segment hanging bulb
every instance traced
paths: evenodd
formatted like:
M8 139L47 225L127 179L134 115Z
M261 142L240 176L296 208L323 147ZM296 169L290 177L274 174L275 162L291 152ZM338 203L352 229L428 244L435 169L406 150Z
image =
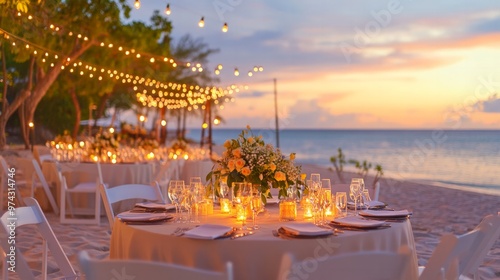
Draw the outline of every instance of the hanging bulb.
M228 27L227 23L224 23L223 27L222 28L222 32L227 32L228 31Z
M135 0L134 7L137 9L139 9L141 5L140 0Z
M165 14L168 15L172 14L171 13L170 6L168 3L165 10Z
M234 73L235 76L239 76L239 72L238 68L235 68Z
M205 23L204 22L204 17L201 17L201 18L198 24L200 28L203 28Z
M248 74L249 77L252 77L253 76L253 72L249 71Z

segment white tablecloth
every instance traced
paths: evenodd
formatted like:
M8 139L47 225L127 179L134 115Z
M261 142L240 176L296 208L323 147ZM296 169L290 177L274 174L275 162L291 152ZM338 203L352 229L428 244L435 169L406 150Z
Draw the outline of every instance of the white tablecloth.
M110 187L125 184L151 184L153 171L153 163L124 163L117 164L105 163L101 163L101 168L104 182ZM66 178L69 189L78 183L85 182L97 182L98 172L96 163L78 162L60 162L61 171ZM56 200L59 204L60 198L60 184L57 173L56 162L43 161L42 166L42 171L48 182L56 186ZM94 203L94 197L85 194L81 199L77 198L77 201L74 201L75 206L84 207L93 207ZM121 205L118 209L123 209Z
M326 238L286 240L273 236L272 232L287 222L278 222L277 211L277 205L266 207L271 214L267 217L258 217L258 224L262 227L253 235L233 240L228 239L210 240L191 239L172 235L177 227L195 226L191 224L167 223L152 225L131 225L123 223L117 219L114 225L111 240L110 259L136 259L160 261L216 270L223 270L225 261L233 261L235 279L277 279L282 253L291 252L297 260L307 260L303 265L313 265L317 259L327 255L334 255L350 252L375 250L396 251L402 246L406 245L413 250L411 263L407 267L405 279L417 279L417 258L411 225L409 221L397 223L392 223L390 228L366 231L346 231L339 235ZM235 218L225 214L215 214L201 222L237 226Z

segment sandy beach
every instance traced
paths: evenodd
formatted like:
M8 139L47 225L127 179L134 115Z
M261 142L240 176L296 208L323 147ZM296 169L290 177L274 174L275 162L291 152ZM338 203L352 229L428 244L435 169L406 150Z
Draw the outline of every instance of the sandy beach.
M413 212L411 222L415 239L419 265L425 265L438 242L441 235L447 233L462 234L474 228L485 215L497 213L500 209L500 197L496 196L456 190L428 185L382 178L380 195L379 200L387 203L393 209L407 209ZM59 218L49 212L46 216L68 257L76 271L80 271L76 256L80 250L87 250L93 258L106 258L109 254L110 233L109 233L106 219L103 217L101 226L91 225L63 225L59 223ZM39 273L41 265L39 261L41 244L40 237L33 233L33 226L26 226L18 229L18 244L33 269ZM480 270L481 279L500 279L500 239L494 245ZM309 165L303 165L303 172L308 174L313 173L320 173L322 178L329 178L335 183L338 179L334 172L324 167ZM56 266L52 260L49 263L50 279L57 279L60 275ZM345 179L348 180L357 174L345 173ZM367 187L371 184L371 178L367 178ZM12 279L18 279L16 275L12 275Z

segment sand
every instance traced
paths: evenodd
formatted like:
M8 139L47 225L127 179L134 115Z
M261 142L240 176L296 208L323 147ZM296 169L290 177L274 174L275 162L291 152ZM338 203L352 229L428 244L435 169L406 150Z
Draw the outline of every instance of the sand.
M413 211L411 219L415 240L419 265L425 265L437 244L441 235L447 233L462 234L474 228L485 215L494 214L500 211L500 197L496 196L456 190L411 182L405 181L391 180L383 178L380 182L381 188L379 200L387 203L394 209L407 209ZM76 271L80 271L76 256L80 250L88 250L92 257L105 258L109 255L110 236L107 222L103 217L101 226L93 225L60 225L58 217L49 212L46 216L69 259L73 265ZM35 272L39 275L40 267L40 252L41 244L40 237L35 234L32 226L18 227L18 245ZM480 270L481 279L500 279L500 238L492 248ZM340 182L334 172L323 167L304 165L303 170L306 174L315 173L320 173L322 178L329 178L335 183ZM61 276L52 259L49 264L50 279L55 279ZM348 180L357 174L346 173L344 177ZM367 179L367 186L371 185L371 179ZM18 279L16 275L11 275L13 279Z

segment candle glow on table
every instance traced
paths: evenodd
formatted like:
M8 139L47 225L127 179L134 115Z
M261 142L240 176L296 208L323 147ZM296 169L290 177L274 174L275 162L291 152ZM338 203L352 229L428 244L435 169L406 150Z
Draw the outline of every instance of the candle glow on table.
M220 198L220 208L222 213L229 213L231 210L231 206L229 200L230 199L224 198Z
M295 200L289 200L291 201L285 200L287 201L281 201L279 205L279 216L280 220L289 221L295 220L297 215L297 208Z
M312 204L308 198L306 197L304 197L302 201L303 211L304 209L304 215L303 213L304 218L308 219L313 217L313 209Z
M237 221L245 221L247 218L247 212L245 208L240 204L239 204L235 206L236 213L236 217Z

